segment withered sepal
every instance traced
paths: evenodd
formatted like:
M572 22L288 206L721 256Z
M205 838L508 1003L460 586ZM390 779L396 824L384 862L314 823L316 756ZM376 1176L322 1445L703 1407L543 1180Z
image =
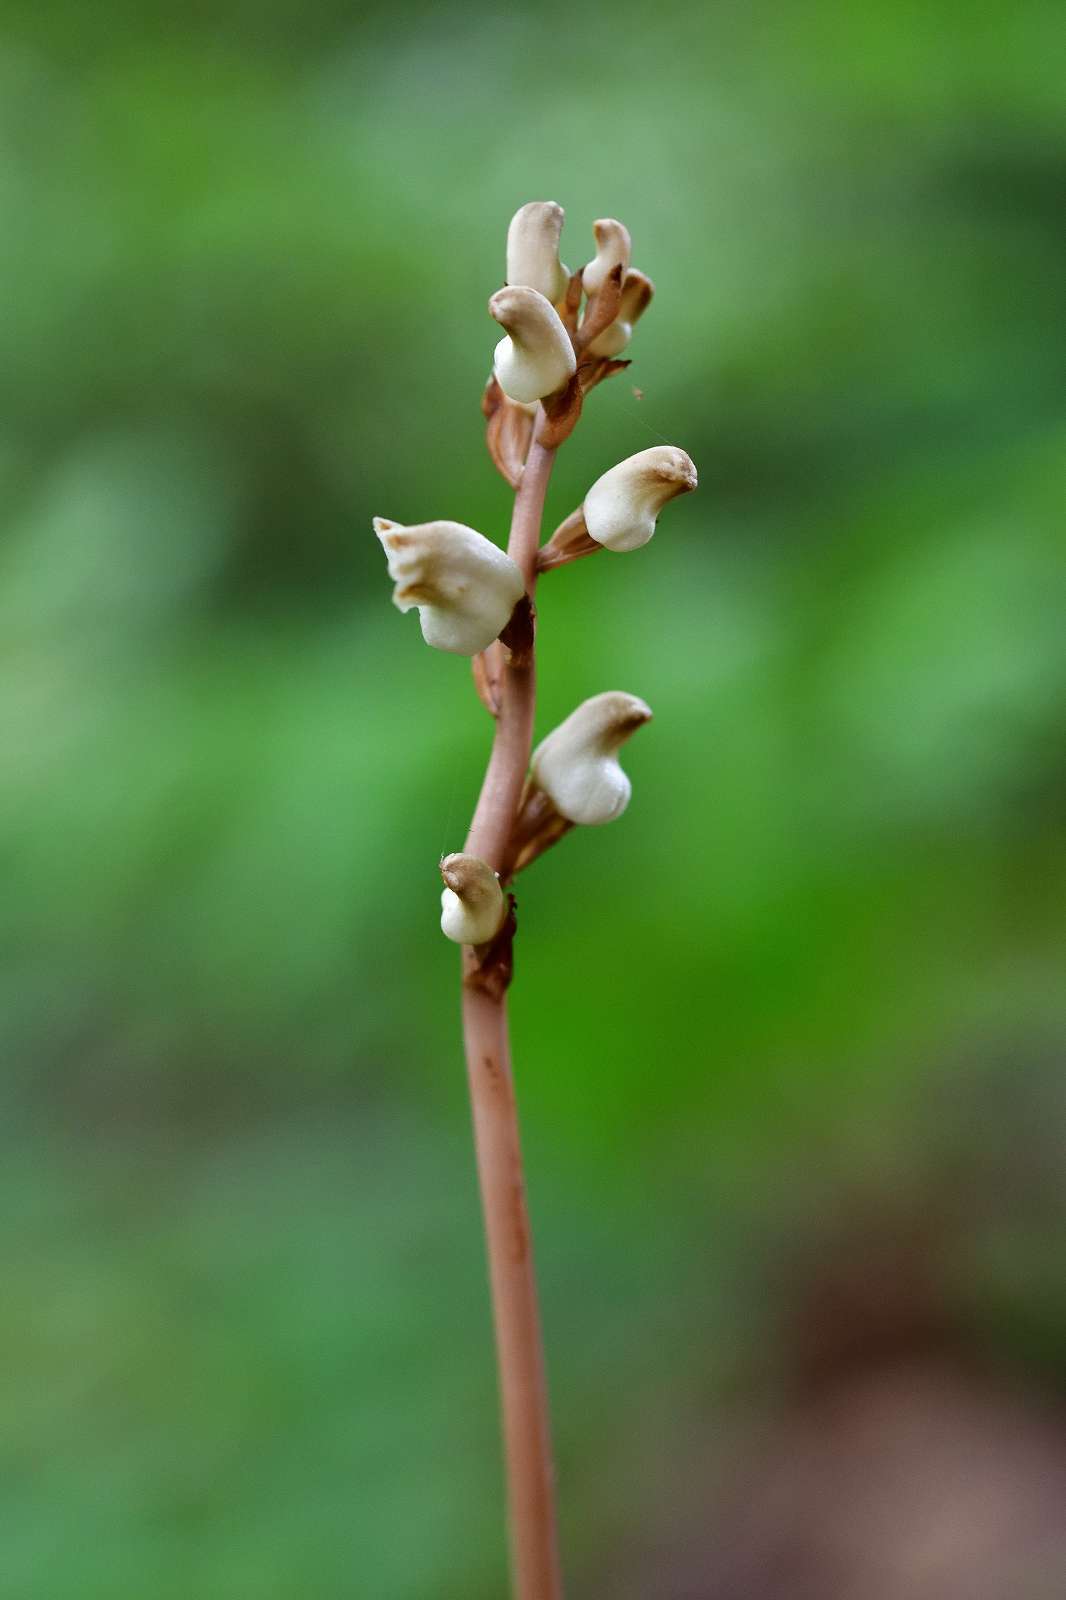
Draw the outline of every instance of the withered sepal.
M588 393L601 382L626 369L632 364L631 359L612 359L586 355L579 366L577 375L584 395Z
M542 400L543 413L536 434L538 442L546 449L556 448L567 439L575 427L580 416L583 399L583 388L576 371L566 385L556 393Z
M536 610L531 600L526 593L518 601L506 626L499 635L499 641L509 652L510 666L514 668L525 668L531 663L534 650Z
M548 794L527 777L511 837L505 855L500 880L508 882L561 839L574 827L574 823L561 814Z
M592 538L587 528L582 507L571 513L555 531L549 541L537 552L537 572L545 572L600 551L604 547Z

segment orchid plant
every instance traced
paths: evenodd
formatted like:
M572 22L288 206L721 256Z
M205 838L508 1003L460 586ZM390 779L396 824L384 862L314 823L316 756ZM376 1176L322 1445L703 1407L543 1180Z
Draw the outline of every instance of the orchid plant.
M672 445L649 448L606 470L546 543L540 542L545 500L556 451L572 433L590 390L630 365L622 355L655 291L649 278L630 267L630 232L614 218L594 222L596 255L575 273L559 261L563 208L540 200L520 207L507 230L506 284L489 299L489 313L504 330L482 402L490 456L516 493L507 552L464 523L440 521L408 526L376 517L373 526L385 550L398 609L418 608L423 637L433 647L471 657L477 693L496 723L491 755L464 848L442 859L442 932L462 947L463 1027L490 1275L502 1409L515 1600L558 1600L562 1593L543 1349L513 1082L506 1006L515 933L513 879L576 826L597 826L619 818L630 800L630 782L618 761L619 748L652 714L643 699L618 691L603 692L582 703L534 748L536 630L534 596L538 575L600 551L631 552L650 541L665 503L697 487L696 469L685 451Z

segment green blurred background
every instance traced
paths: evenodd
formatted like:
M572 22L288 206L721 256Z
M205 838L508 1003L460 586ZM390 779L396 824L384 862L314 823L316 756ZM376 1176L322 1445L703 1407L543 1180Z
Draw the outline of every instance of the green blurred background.
M568 838L521 883L514 1042L548 1339L567 1568L573 1596L907 1600L1066 1594L1066 1553L1039 1518L1066 1460L1066 1229L1064 1140L1066 273L1066 107L1055 1L755 4L385 6L3 0L0 69L1 718L4 1313L0 1319L0 1593L4 1600L499 1600L505 1587L494 1373L457 1013L457 958L438 933L437 857L461 844L490 740L464 661L431 652L395 609L370 517L461 519L504 541L511 497L486 456L478 404L497 331L486 316L512 211L531 197L565 204L564 260L588 258L594 217L621 216L658 291L624 375L595 392L555 471L549 528L613 461L665 438L690 450L702 479L645 551L552 574L541 593L541 733L587 695L616 686L649 699L657 717L627 753L635 797L622 825ZM933 1457L937 1490L895 1504Z

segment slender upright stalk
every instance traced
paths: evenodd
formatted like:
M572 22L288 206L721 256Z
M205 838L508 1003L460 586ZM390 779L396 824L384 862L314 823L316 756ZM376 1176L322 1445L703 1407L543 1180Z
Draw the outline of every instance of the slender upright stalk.
M486 1234L502 1411L515 1600L561 1600L562 1586L558 1549L548 1404L537 1292L511 1064L505 989L498 992L476 983L478 965L468 948L464 952L463 1023L478 1171ZM514 824L530 756L535 706L535 670L532 651L502 664L496 736L465 850L499 871ZM508 551L522 570L532 600L545 496L555 452L534 442L515 500Z
M644 450L603 473L545 547L540 542L545 499L556 450L571 435L590 391L630 364L619 358L653 292L650 280L630 266L630 232L610 217L595 222L596 257L572 274L560 264L558 249L564 211L553 201L533 201L518 209L508 229L505 285L489 299L488 312L504 330L482 398L488 453L505 480L517 486L507 555L474 529L449 520L410 525L374 518L396 587L392 598L402 612L417 606L424 639L435 648L471 657L478 697L497 721L493 746L464 851L441 857L441 931L463 947L463 1025L496 1338L506 1466L514 1600L562 1600L544 1357L511 1062L506 1004L515 922L506 884L576 826L607 824L624 813L632 791L617 750L652 714L644 700L616 689L589 697L532 750L535 703L535 588L537 575L601 550L634 551L651 540L663 504L696 486L696 469L685 451L667 444Z

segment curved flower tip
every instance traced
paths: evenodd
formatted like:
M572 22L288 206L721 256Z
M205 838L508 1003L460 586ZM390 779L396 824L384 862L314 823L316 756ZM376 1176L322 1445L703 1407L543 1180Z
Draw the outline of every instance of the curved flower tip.
M618 356L628 345L632 337L634 326L647 308L654 294L654 284L646 275L633 268L625 275L616 318L589 346L590 353L597 356L612 358Z
M456 522L440 521L406 527L376 516L372 524L388 558L388 570L396 585L392 601L403 613L417 605L424 639L433 647L471 657L487 647L507 625L516 604L526 590L522 574L516 563L502 550L475 530Z
M506 901L497 875L488 864L479 858L461 853L453 853L443 858L439 869L445 886L441 896L441 930L447 937L457 943L477 945L491 940L499 930L506 914Z
M600 291L613 268L620 265L624 276L629 266L631 250L631 240L629 232L625 225L615 219L607 218L594 221L593 228L597 249L596 257L583 269L582 284L585 292L590 298Z
M694 463L684 450L673 446L655 446L631 456L602 475L587 493L583 507L585 525L591 538L611 551L630 551L647 543L654 534L657 519L664 505L677 496L695 490L699 483Z
M560 262L559 251L560 236L565 216L563 208L554 201L534 201L522 206L514 215L508 229L506 259L506 281L508 285L530 287L546 297L553 304L558 304L565 296L569 280L569 270Z
M610 691L587 699L535 749L530 767L533 781L546 792L560 814L575 824L600 825L614 820L626 810L631 794L630 780L619 764L617 751L639 726L651 719L652 711L642 699L624 692Z
M534 402L554 393L565 385L576 371L576 359L570 338L557 312L545 296L529 286L508 286L495 293L489 301L489 314L506 329L508 335L495 346L494 371L501 388L511 399L525 403Z

